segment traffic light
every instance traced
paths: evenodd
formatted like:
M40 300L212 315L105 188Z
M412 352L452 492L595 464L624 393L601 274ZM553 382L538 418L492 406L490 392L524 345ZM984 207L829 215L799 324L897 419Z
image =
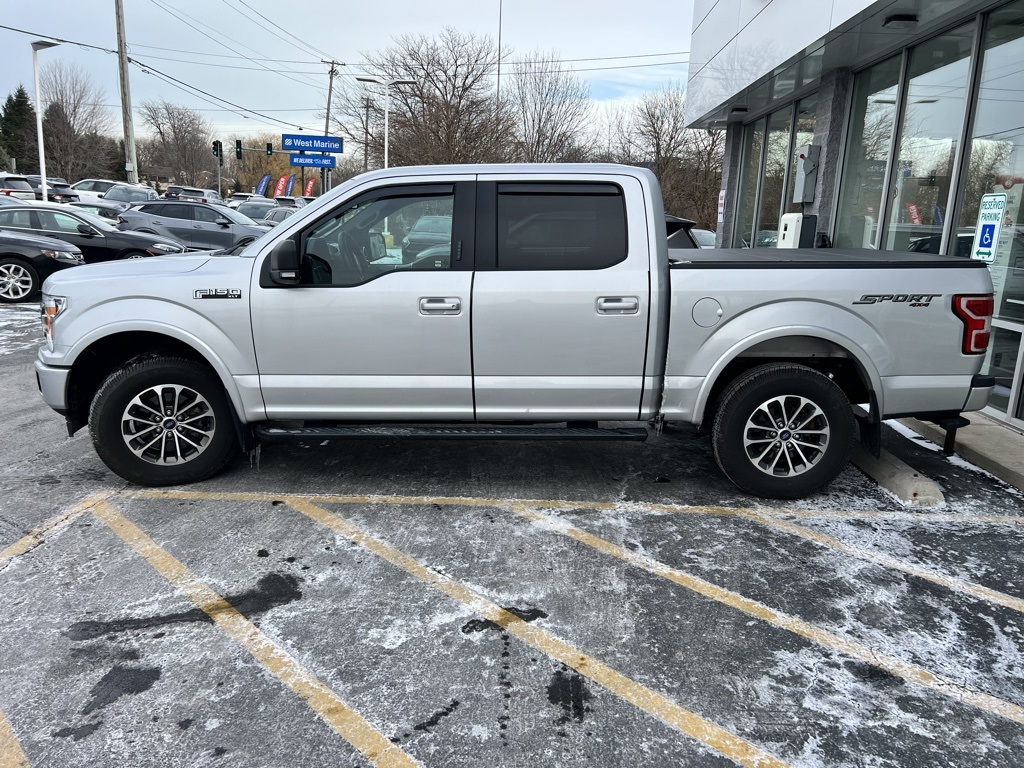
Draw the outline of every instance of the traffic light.
M220 157L222 144L220 140L214 140L212 144L213 155L216 157Z
M242 142L240 139L236 139L235 144L235 150L236 158L240 160L242 157Z
M269 142L267 143L266 144L266 153L269 157L273 154L273 144Z

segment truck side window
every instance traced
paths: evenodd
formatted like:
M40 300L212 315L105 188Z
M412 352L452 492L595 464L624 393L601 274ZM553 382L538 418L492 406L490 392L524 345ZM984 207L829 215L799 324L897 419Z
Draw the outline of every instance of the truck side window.
M625 208L621 189L611 184L551 185L551 193L544 191L544 185L500 184L498 188L497 211L497 266L499 270L587 270L607 268L625 260L627 255Z
M404 196L396 193L356 203L314 226L303 238L303 284L359 285L386 273L408 270L434 270L451 268L452 230L454 194Z

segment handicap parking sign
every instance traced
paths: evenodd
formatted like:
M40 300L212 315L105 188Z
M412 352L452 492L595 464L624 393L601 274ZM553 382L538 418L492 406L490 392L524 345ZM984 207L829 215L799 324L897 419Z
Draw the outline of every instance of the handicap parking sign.
M995 234L996 228L994 224L984 224L981 228L979 243L982 248L991 248L995 243Z

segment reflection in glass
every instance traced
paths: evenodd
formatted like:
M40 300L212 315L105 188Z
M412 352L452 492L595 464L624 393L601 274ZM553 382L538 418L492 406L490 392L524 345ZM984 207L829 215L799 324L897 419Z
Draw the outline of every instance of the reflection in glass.
M1015 370L1018 362L1022 334L1002 328L993 327L990 343L982 370L982 375L990 375L996 378L996 386L990 398L988 406L1003 413L1007 413Z
M736 199L736 223L733 235L733 247L750 247L754 215L762 147L763 145L765 120L761 119L744 127L742 165L739 189Z
M997 317L1024 322L1024 170L1024 92L1021 88L1021 74L1024 57L1024 28L1020 25L1024 14L1024 1L1018 1L991 14L986 31L979 94L967 168L963 181L958 238L964 242L969 255L988 255L969 253L973 247L981 199L986 194L1006 195L1006 207L991 263L992 278L996 290L995 313Z
M896 56L858 74L855 82L853 109L854 123L851 131L848 158L840 187L842 195L837 218L836 247L877 247L877 226L882 209L883 187L896 116L897 88L900 71L900 57Z
M792 144L793 150L791 159L790 180L785 200L786 212L803 212L803 203L793 203L793 196L796 180L796 172L799 158L796 149L804 145L813 143L814 135L814 129L818 100L817 93L803 99L797 104L797 108L794 138Z
M782 208L786 169L788 163L793 106L791 105L772 114L768 118L767 148L762 178L762 187L759 212L754 240L754 247L777 247L779 221Z
M972 22L916 46L910 53L909 80L904 117L900 129L899 153L891 183L893 202L889 213L885 244L887 250L931 250L936 237L941 238L950 198L950 182L963 120L975 23Z

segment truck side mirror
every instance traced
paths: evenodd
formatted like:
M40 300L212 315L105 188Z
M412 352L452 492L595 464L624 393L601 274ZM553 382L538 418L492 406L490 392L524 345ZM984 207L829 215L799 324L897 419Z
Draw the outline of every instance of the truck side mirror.
M301 281L300 265L295 242L290 238L274 246L270 254L270 279L276 284L284 286L299 285Z

